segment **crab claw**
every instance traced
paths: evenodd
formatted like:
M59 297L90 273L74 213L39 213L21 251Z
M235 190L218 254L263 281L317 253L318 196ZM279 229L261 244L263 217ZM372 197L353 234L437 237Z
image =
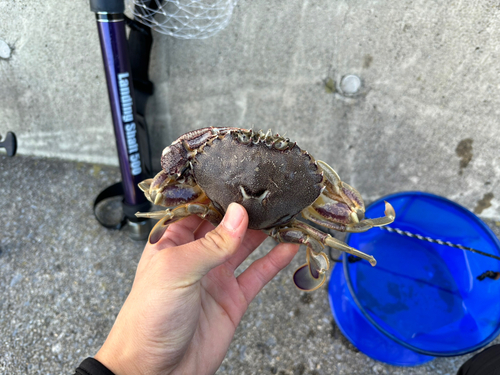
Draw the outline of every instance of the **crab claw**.
M385 209L384 213L388 219L394 221L396 215L395 211L393 207L389 202L385 201L384 200L385 205Z
M154 204L157 205L169 206L169 204L165 204L165 201L168 201L168 197L165 196L164 190L169 189L176 188L176 186L169 186L171 185L175 185L173 177L162 170L153 178L146 179L138 184L139 188L143 191L147 199ZM170 195L167 191L166 195ZM171 205L176 205L177 202Z
M357 224L352 226L352 232L362 232L374 227L379 227L384 226L390 224L395 220L396 216L395 210L389 202L385 201L385 209L384 214L386 216L373 219L366 219L361 221Z
M304 291L314 291L323 285L326 279L326 272L329 267L329 262L327 256L323 253L314 254L314 252L309 248L307 248L307 263L297 269L293 276L293 280L296 287Z
M147 179L139 183L138 186L144 193L147 199L151 201L150 192L150 188L153 181L152 177L151 179Z

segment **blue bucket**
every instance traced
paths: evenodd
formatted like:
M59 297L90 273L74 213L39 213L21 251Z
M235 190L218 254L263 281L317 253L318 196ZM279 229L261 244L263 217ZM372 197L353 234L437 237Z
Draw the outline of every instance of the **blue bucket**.
M360 351L377 360L394 365L407 366L422 364L438 356L458 356L477 350L492 341L500 333L500 281L486 278L481 281L476 278L487 271L500 271L500 261L468 251L404 236L375 227L367 232L351 234L345 239L348 245L375 257L378 264L374 267L365 261L350 262L345 253L342 265L337 265L332 273L329 285L330 306L341 331ZM500 256L500 242L490 229L475 215L463 207L442 197L422 192L405 192L388 196L375 202L366 208L366 217L379 217L384 210L384 201L390 202L398 215L391 227L423 236L450 242Z

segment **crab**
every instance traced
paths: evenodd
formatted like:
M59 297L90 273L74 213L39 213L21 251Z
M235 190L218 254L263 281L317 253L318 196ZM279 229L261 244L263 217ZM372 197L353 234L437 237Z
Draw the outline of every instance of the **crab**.
M153 178L145 180L138 185L150 202L170 209L135 214L139 217L159 219L150 234L148 241L153 245L158 242L170 224L191 215L197 215L216 226L220 223L227 208L232 201L243 205L249 216L249 228L263 231L278 242L306 244L306 263L295 271L293 281L298 288L305 291L311 291L323 286L329 266L329 260L323 250L328 247L352 254L368 261L374 266L377 262L373 257L351 247L343 242L297 218L300 213L303 218L319 226L343 232L360 232L392 223L395 218L395 211L389 203L385 203L385 216L373 219L364 219L365 206L359 192L341 180L336 172L327 163L315 159L289 139L276 134L231 127L207 127L186 133L163 150L161 160L162 171Z

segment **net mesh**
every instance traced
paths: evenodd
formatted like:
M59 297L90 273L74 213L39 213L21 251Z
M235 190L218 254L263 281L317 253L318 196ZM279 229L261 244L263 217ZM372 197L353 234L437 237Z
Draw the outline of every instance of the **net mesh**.
M126 0L126 4L128 11L132 13L135 19L160 33L183 39L203 39L213 36L228 25L235 6L238 0Z

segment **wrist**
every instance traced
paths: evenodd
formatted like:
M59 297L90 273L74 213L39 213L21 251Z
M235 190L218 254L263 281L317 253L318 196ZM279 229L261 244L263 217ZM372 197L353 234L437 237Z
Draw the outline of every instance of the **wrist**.
M106 341L104 344L94 357L98 361L103 365L109 369L114 375L118 375L141 374L135 363L132 359L133 356L130 353L123 345L114 345L110 346Z
M89 357L82 361L82 362L76 370L75 375L116 375L111 371L104 365L94 358Z

